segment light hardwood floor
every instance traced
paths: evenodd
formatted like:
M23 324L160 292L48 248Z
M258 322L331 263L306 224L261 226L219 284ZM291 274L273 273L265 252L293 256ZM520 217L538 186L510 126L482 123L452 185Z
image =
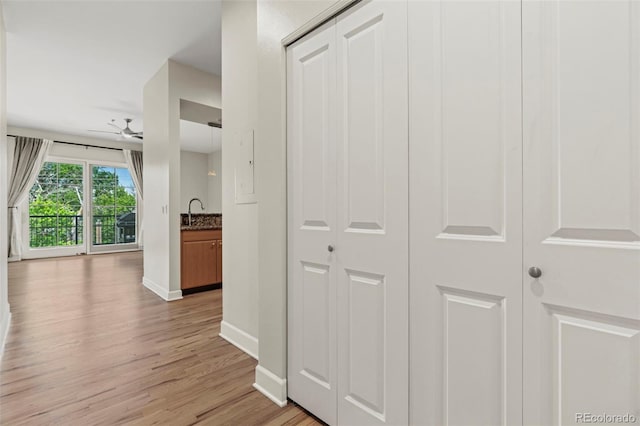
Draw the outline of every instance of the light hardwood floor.
M222 309L221 290L190 295L179 301L166 303L142 286L142 253L128 253L26 261L9 264L9 298L13 315L12 324L0 366L0 425L67 425L158 424L181 425L201 424L222 425L314 425L319 423L292 403L282 410L252 388L256 361L219 337Z

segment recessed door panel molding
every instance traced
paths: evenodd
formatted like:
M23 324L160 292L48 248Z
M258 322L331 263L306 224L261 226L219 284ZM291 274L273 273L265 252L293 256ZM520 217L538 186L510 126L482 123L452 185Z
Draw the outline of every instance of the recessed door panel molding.
M635 1L547 1L523 3L523 31L524 203L524 388L524 420L526 424L576 424L580 413L640 416L639 376L640 358L640 204L640 4Z
M302 331L302 367L301 374L305 375L327 389L331 389L330 377L331 357L330 350L332 346L329 341L330 333L330 306L332 302L330 296L330 266L302 262L302 289L303 309L302 314L303 318Z
M384 109L384 73L383 64L384 56L382 39L386 23L382 14L377 14L342 36L340 64L343 83L340 99L346 119L339 131L343 134L344 175L346 179L341 184L345 186L347 224L349 232L384 232L384 222L385 202L383 113Z
M547 331L553 342L551 363L544 366L554 372L552 377L553 399L551 405L554 424L578 424L576 414L585 412L640 416L638 404L640 381L640 321L629 320L563 307L545 305ZM589 386L585 386L585 372L588 377Z
M504 239L505 179L505 156L506 138L519 138L519 128L510 121L509 110L513 105L510 93L510 45L504 38L509 36L505 14L510 6L503 1L489 2L435 2L434 9L433 35L432 64L435 82L433 102L434 125L432 137L439 142L442 201L442 238L467 236L471 239Z
M577 244L601 241L610 244L615 241L622 247L640 249L640 172L636 166L640 155L640 131L637 118L640 114L640 5L635 1L619 1L567 2L545 2L540 13L541 38L539 42L541 78L546 84L542 87L541 130L544 134L542 155L549 160L549 174L543 177L550 197L545 214L550 242Z
M349 319L348 329L349 333L348 366L346 373L349 379L349 386L346 399L353 404L384 421L385 381L384 367L385 363L385 333L384 328L386 312L384 276L357 271L347 271L349 287L349 311L346 315Z
M335 129L335 24L330 22L287 49L287 73L288 206L288 396L328 423L336 423L337 388L336 377L336 276L335 259L326 248L335 244L336 202Z
M433 1L409 2L409 22L410 234L411 342L410 423L427 425L520 424L522 420L522 230L521 4L508 1L474 2Z
M457 425L497 425L506 424L506 400L505 377L506 373L505 352L506 345L504 297L482 294L454 288L438 286L441 292L444 316L442 333L444 341L442 357L445 361L443 396L444 394L444 424ZM469 333L469 324L473 324L473 334ZM473 361L470 360L469 354L473 354Z
M295 124L301 137L301 144L298 161L305 173L303 173L300 191L302 198L302 226L310 229L319 228L327 230L329 226L327 204L327 199L335 189L326 187L332 181L327 179L328 164L331 147L329 139L330 119L329 100L332 81L330 75L334 70L335 62L327 42L321 45L313 51L299 59L300 75L300 90L296 92L294 96L298 97L298 103L301 107L297 113L300 119Z

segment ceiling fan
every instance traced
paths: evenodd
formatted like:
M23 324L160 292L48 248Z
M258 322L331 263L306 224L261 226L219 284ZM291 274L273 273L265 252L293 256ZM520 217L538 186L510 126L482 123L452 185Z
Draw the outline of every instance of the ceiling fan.
M142 140L143 138L143 132L135 132L129 128L129 125L133 120L129 118L125 118L124 120L126 124L125 128L121 128L113 123L117 120L113 119L106 124L113 127L119 131L115 132L106 131L98 130L88 130L94 132L107 133L120 135L122 137L127 139L136 138Z

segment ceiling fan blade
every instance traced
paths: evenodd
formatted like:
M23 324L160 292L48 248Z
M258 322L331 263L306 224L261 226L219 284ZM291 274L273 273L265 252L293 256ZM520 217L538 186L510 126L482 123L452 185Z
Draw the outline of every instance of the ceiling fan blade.
M143 136L141 135L135 134L137 135L133 135L133 137L139 139L139 140L143 140Z
M125 130L116 125L110 122L107 123L107 124L117 129L121 132Z
M94 132L106 133L113 134L120 134L120 132L103 131L101 130L92 130L90 129L87 131Z

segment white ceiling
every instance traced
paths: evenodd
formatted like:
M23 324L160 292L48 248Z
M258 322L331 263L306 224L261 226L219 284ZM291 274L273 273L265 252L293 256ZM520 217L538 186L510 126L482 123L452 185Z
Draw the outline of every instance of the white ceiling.
M221 68L220 0L192 1L187 0L155 1L31 1L3 0L2 4L7 32L7 105L9 125L105 139L118 139L117 135L88 132L87 129L112 131L106 123L115 118L119 126L124 127L124 117L133 118L132 131L142 131L142 99L143 87L168 58L220 76Z
M185 120L180 120L180 130L181 150L203 153L211 153L221 149L221 129Z

